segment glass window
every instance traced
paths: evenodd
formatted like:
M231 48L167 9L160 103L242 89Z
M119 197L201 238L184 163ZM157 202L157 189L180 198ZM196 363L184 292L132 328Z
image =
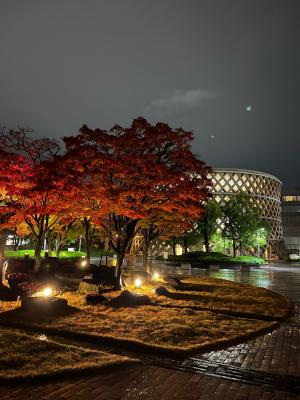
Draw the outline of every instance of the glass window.
M286 202L300 201L300 196L292 195L286 195L288 196L283 196L283 201Z

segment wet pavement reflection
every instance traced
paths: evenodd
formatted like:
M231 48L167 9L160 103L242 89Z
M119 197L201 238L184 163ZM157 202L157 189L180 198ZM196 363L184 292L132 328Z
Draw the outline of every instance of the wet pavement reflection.
M249 272L243 272L239 270L239 267L227 268L223 268L218 271L209 271L208 269L200 268L191 268L190 272L185 271L183 272L180 267L168 265L165 268L162 264L156 266L160 271L172 275L188 275L198 277L210 276L215 278L219 278L269 289L275 291L284 295L294 302L299 303L300 301L300 263L276 263L257 267L251 267Z
M212 272L204 270L198 271L193 271L193 275L198 276L210 276L266 288L282 294L295 303L295 315L288 321L282 324L278 329L254 339L249 340L241 344L229 347L223 350L209 352L193 357L193 361L196 365L205 362L215 363L236 368L240 371L257 371L267 373L294 376L300 377L300 319L299 315L300 295L300 264L281 264L273 264L260 267L253 267L250 272L241 272L236 269L221 269L216 272Z

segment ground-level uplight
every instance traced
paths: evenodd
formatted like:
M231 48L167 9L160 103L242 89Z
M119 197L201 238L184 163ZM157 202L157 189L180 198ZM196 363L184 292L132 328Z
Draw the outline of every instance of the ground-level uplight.
M44 297L49 297L53 295L53 289L51 287L47 287L43 289L42 293Z
M81 256L80 266L82 267L86 267L87 265L87 261L85 256Z
M46 335L44 334L42 334L38 336L38 339L41 341L48 341L48 339Z
M159 279L160 276L158 272L154 272L153 277L155 279Z
M140 278L136 278L134 282L135 287L137 288L141 287L142 284L142 280Z

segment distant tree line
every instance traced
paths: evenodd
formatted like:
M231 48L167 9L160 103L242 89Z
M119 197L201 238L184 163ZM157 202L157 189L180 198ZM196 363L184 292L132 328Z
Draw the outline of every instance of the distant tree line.
M198 222L194 223L193 229L181 236L173 237L166 242L173 248L174 255L176 244L181 245L186 253L189 248L201 248L204 246L206 252L212 251L212 249L223 247L223 249L231 247L235 258L239 249L241 255L243 250L254 248L266 245L270 232L271 228L269 223L262 219L261 212L259 208L249 194L241 192L231 197L229 200L220 203L213 199L208 200L204 206L205 210L204 214Z

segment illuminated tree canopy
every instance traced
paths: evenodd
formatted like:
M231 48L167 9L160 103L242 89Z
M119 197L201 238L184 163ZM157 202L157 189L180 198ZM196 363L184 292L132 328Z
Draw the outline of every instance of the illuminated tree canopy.
M128 129L117 125L108 131L99 129L91 130L84 124L77 135L63 138L65 149L63 153L58 142L48 139L33 139L29 130L9 131L3 129L1 134L0 149L5 156L1 162L1 193L10 198L17 195L19 207L15 201L9 214L10 227L22 231L21 226L26 225L36 243L35 254L38 267L43 241L51 232L66 236L68 229L64 228L72 225L75 220L81 220L85 227L87 246L89 248L91 225L96 226L105 233L107 245L117 253L116 279L120 278L122 262L137 232L152 232L169 234L189 229L203 214L203 203L207 200L210 181L207 176L210 169L191 151L192 133L181 129L173 129L164 123L151 124L145 119L141 117L134 120ZM8 183L12 174L17 174L19 178L14 178L15 184L10 187ZM10 202L4 200L1 215L9 211L3 207Z

